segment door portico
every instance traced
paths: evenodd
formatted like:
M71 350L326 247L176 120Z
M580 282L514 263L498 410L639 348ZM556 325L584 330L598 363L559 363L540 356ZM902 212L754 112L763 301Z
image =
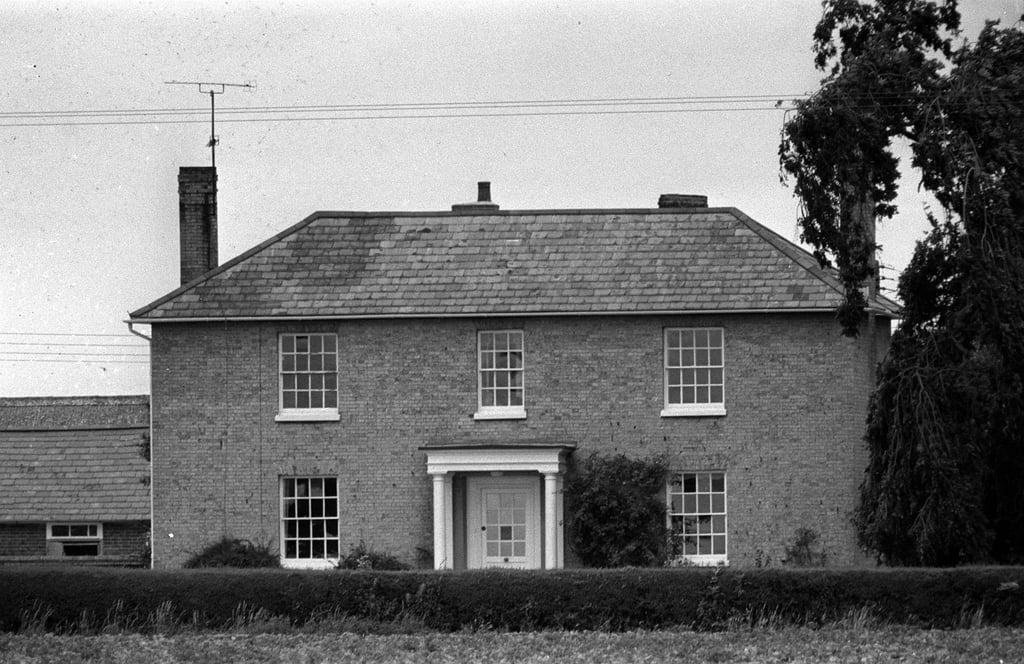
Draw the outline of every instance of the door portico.
M426 446L428 473L432 477L433 501L434 563L435 569L453 569L457 558L470 568L496 566L555 569L564 565L563 498L562 493L566 457L576 446L571 444L478 445L450 444ZM460 504L456 504L452 485L457 477L466 490L458 492ZM456 516L466 521L456 525Z

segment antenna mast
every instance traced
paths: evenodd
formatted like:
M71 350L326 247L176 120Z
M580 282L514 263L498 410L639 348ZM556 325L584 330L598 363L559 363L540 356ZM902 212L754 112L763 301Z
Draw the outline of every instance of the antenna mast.
M165 81L165 84L192 85L198 86L200 94L209 94L211 107L210 118L211 129L210 138L207 145L211 150L211 167L216 168L215 149L219 141L215 132L215 95L224 94L226 87L237 87L252 90L256 90L256 85L255 81L243 83L205 82L187 81Z

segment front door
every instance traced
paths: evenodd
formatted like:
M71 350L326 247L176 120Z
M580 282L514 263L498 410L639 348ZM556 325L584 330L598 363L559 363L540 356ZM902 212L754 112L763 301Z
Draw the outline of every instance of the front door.
M539 477L513 477L469 477L467 483L467 566L471 568L492 567L521 568L537 568L541 567Z

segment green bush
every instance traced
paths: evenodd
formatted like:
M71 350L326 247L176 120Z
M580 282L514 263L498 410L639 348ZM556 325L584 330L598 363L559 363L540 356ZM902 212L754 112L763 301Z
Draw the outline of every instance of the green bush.
M247 540L225 538L208 546L201 551L191 556L184 566L189 569L215 567L250 568L267 568L280 567L279 555L266 544L255 544Z
M435 629L445 631L488 628L516 631L553 629L610 631L680 627L705 630L762 624L816 626L850 619L944 629L986 624L1024 626L1024 568L986 568L874 570L776 569L741 571L726 569L677 568L538 571L485 570L461 572L414 571L394 572L321 572L274 569L210 569L169 571L98 568L0 568L0 630L168 632L184 625L191 629L227 629L258 623L253 629L315 629L327 616L343 627L381 625L383 630Z
M578 460L569 469L565 486L570 546L587 567L658 566L665 562L667 543L664 495L668 466L663 458L633 459L621 454L612 456L592 455Z
M410 569L407 565L393 555L372 550L367 547L364 541L360 540L359 544L351 549L347 556L339 560L338 569L357 570L396 571Z

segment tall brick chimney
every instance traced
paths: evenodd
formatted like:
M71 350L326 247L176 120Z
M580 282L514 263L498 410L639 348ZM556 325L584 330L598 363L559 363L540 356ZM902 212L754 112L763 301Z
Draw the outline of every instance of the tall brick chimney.
M180 167L179 174L180 263L181 285L185 285L218 265L217 230L217 205L216 201L217 183L216 169L212 167Z

